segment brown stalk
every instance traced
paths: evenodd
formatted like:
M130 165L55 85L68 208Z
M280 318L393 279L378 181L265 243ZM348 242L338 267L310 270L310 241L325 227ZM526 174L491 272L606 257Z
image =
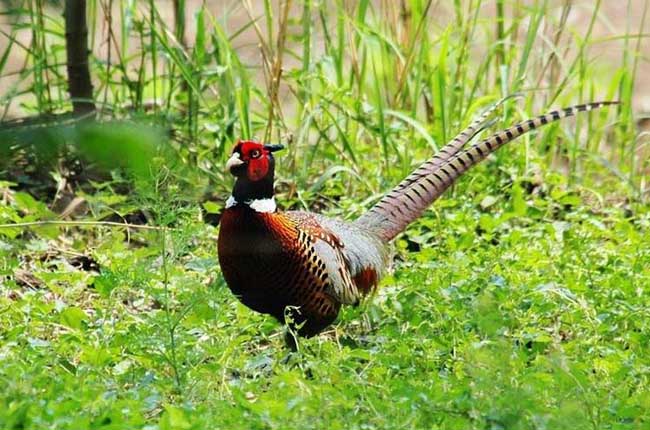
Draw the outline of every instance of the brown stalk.
M93 88L90 76L89 65L88 30L86 16L86 0L66 0L64 13L65 21L65 29L68 82L68 88L72 101L74 113L81 115L96 111L93 99Z
M429 10L432 4L433 0L428 0L426 4L420 21L417 26L415 34L411 41L410 45L408 48L408 54L406 57L406 61L398 77L397 88L393 102L396 102L401 95L405 87L406 79L414 58L415 58L415 49L421 38L422 32L428 16ZM402 13L406 13L404 9Z
M273 60L273 66L271 70L270 80L267 84L269 88L270 104L266 129L263 141L268 142L271 138L274 117L277 115L281 122L284 123L282 112L278 95L282 72L283 72L282 65L283 55L285 46L288 21L288 15L291 5L291 0L285 0L281 18L279 25L277 40Z

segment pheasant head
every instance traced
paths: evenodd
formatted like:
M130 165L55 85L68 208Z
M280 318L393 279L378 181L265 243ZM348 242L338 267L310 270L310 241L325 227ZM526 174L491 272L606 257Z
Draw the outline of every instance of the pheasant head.
M273 187L275 163L273 152L283 149L284 145L276 144L264 144L253 141L239 141L234 147L231 155L226 164L226 168L236 179L231 198L227 203L226 207L232 207L239 203L246 204L259 211L271 212L275 210L275 203L273 199L274 191Z

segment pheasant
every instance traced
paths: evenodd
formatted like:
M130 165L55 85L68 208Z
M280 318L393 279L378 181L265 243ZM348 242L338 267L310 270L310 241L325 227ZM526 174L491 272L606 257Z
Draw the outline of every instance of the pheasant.
M388 243L414 220L465 172L502 146L522 135L541 126L578 113L618 103L614 102L599 102L572 106L520 122L466 148L465 144L481 131L497 104L474 121L433 157L422 164L355 221L350 222L304 211L278 211L274 196L274 153L284 147L278 144L264 144L253 141L238 141L225 167L236 178L232 194L228 199L222 216L218 242L218 257L224 278L231 291L248 307L255 311L271 315L301 336L309 337L318 334L335 320L342 305L355 305L375 290L389 262Z

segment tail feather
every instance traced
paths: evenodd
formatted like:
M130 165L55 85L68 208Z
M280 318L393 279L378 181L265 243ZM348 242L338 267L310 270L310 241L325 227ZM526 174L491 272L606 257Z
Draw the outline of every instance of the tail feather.
M502 146L530 131L547 124L575 114L579 112L588 111L610 105L618 104L618 102L597 102L584 104L550 112L540 116L520 122L511 127L497 133L486 139L476 143L464 150L460 150L461 146L453 153L454 146L446 154L445 158L435 157L425 163L407 177L411 182L403 181L386 195L372 208L357 220L357 223L375 232L383 240L391 240L415 219L465 172ZM447 146L456 145L454 140Z
M514 94L503 98L498 101L479 116L431 158L422 164L404 179L378 202L371 210L381 207L382 201L391 199L403 189L406 188L418 180L434 171L457 153L475 136L485 128L488 123L488 119L493 115L497 108L501 106L504 102L514 97L519 97L519 94Z

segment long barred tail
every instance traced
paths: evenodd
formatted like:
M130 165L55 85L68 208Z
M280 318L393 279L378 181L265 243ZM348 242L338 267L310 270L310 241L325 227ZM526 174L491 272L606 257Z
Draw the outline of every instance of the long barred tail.
M376 210L384 200L390 200L401 192L402 189L406 188L421 178L431 173L461 150L471 139L488 126L488 120L503 103L511 98L520 97L520 94L514 94L501 99L491 106L471 123L431 158L422 164L404 179L378 202L370 211Z
M480 118L447 145L434 157L423 164L386 195L374 206L355 222L368 230L375 232L383 240L390 240L406 228L414 220L465 172L502 146L528 132L547 124L575 114L579 112L588 111L606 106L619 104L617 102L608 101L583 104L550 112L540 116L520 122L477 143L464 150L460 150L466 141L477 132L468 131ZM465 142L461 140L469 136Z

